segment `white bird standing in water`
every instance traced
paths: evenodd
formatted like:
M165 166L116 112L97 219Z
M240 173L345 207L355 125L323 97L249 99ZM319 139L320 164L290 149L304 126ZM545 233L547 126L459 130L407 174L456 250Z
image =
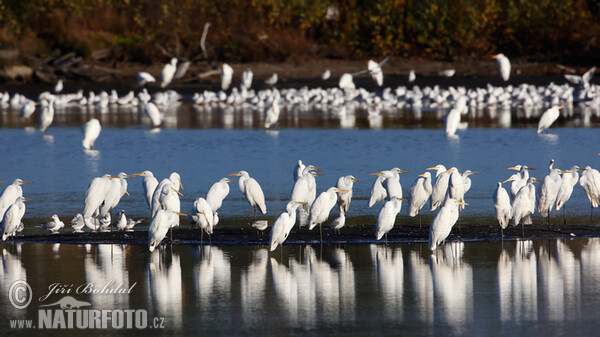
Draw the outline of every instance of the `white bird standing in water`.
M225 177L221 179L217 182L212 185L206 195L206 200L210 206L213 212L216 212L221 206L223 201L228 195L230 191L229 182L232 182L236 180L233 180Z
M355 85L353 81L353 77L352 74L346 73L344 73L340 78L338 85L340 89L344 90L348 90L350 91L355 90Z
M501 182L497 182L497 188L493 195L494 205L496 217L501 228L502 234L504 229L508 226L509 221L512 217L512 207L510 202L510 198L507 191L503 187Z
M532 184L535 182L541 182L541 180L531 177L527 180L527 184L520 189L516 195L513 201L512 206L512 212L514 224L512 225L517 226L520 222L522 226L522 234L524 234L524 223L523 219L528 216L534 213L536 208L536 193L535 186Z
M277 122L279 118L280 114L280 108L279 103L280 95L278 91L276 91L276 92L271 103L266 108L264 114L264 126L267 130L269 128Z
M419 223L421 227L421 217L420 211L430 197L432 192L431 175L428 171L423 174L419 175L415 182L410 190L409 195L408 216L413 217L419 214Z
M248 90L252 89L251 88L253 78L253 74L252 70L248 69L246 69L242 74L241 84L240 84L242 89Z
M402 200L407 200L404 198L395 197L390 200L386 201L380 210L378 216L376 226L376 239L379 240L385 235L387 243L387 233L393 228L397 214L401 211Z
M305 202L289 201L286 206L286 210L277 218L271 229L270 244L270 251L274 251L277 247L279 245L283 244L287 238L296 221L296 216L297 208Z
M462 175L464 182L464 190L465 194L470 190L472 183L470 178L468 177L471 176L469 175L481 173L477 171L475 171L467 170L463 172Z
M537 132L539 135L542 131L546 130L547 133L549 131L548 130L551 126L558 118L560 115L560 109L564 108L564 106L553 106L544 112L541 116L538 125Z
M238 180L238 185L240 190L245 196L248 202L254 209L254 217L256 221L256 214L258 208L262 214L266 214L267 210L265 202L264 194L258 182L253 178L249 176L248 172L242 170L236 173L230 174L230 176L241 176Z
M600 205L600 173L598 170L594 169L587 165L585 169L579 168L583 171L579 180L580 185L582 186L591 205L591 211L590 215L593 216L593 209Z
M126 194L130 196L127 190L128 184L125 178L134 177L123 172L122 172L115 176L111 176L110 184L107 188L104 198L103 204L101 206L99 215L102 217L111 212L113 208L117 206L123 196Z
M24 184L30 184L30 183L21 179L15 179L12 184L8 185L0 196L0 221L2 221L4 217L5 213L10 206L15 203L18 198L23 196L23 193L21 185Z
M44 223L39 226L44 229L50 230L52 234L56 234L59 230L60 229L64 227L64 222L60 220L58 216L54 213L51 217L52 221Z
M101 127L100 123L98 119L93 118L83 125L81 129L83 136L82 144L85 150L89 150L94 148L95 141L99 136L101 131Z
M142 186L145 199L148 206L151 211L152 209L152 198L155 190L158 185L158 180L156 179L151 171L146 170L146 171L139 173L134 174L134 176L143 176Z
M458 99L453 109L447 114L446 118L445 129L445 133L447 137L453 137L456 135L456 131L461 123L461 115L467 113L467 100L465 96L458 97Z
M52 95L46 95L41 101L41 105L42 107L40 111L39 119L40 129L43 132L52 124L54 116L54 105L55 97Z
M441 206L445 199L449 183L450 174L448 170L442 165L437 165L426 169L428 170L436 170L436 179L434 184L432 188L432 192L430 202L430 210L433 211L438 207Z
M161 123L163 118L163 115L158 108L153 102L147 102L147 101L143 103L143 111L150 120L153 128L159 127Z
M469 204L450 198L448 198L440 210L435 216L431 224L429 234L429 248L431 251L435 250L437 246L444 242L450 233L452 228L458 220L459 214L459 205L468 205Z
M9 236L14 236L18 228L25 213L26 208L24 202L25 201L32 200L19 196L12 205L9 206L0 224L2 235L2 241L6 241Z
M387 197L387 191L383 185L383 181L387 178L379 172L380 173L371 173L371 175L376 175L378 176L374 182L371 188L370 196L369 200L368 207L372 207L376 203L383 200Z
M221 89L224 91L228 89L231 84L234 71L233 68L226 63L223 63L221 67L220 75L221 83Z
M156 81L156 79L150 74L146 72L141 72L137 74L136 81L138 86L145 86L147 83L151 83Z
M347 192L339 192L337 196L338 200L338 206L341 214L343 211L344 213L348 211L350 206L351 200L353 194L353 190L352 192L354 182L360 182L362 181L351 175L347 175L339 178L337 182L336 187L341 190L345 190Z
M212 235L215 222L214 210L211 207L207 200L201 197L200 197L194 201L194 210L192 211L196 213L191 215L193 220L199 228L203 231L201 236L205 231L208 235ZM203 238L200 239L203 240Z
M177 194L182 195L179 191L180 187L183 191L183 188L180 175L176 172L172 172L169 177L162 180L156 187L152 196L151 208L151 212L152 216L161 208L165 209L169 209L177 211L180 211L179 198L175 195L169 193L173 190ZM165 187L165 185L170 185L170 189ZM177 200L174 198L177 197Z
M177 64L178 60L176 58L172 58L170 62L170 63L165 64L162 70L161 75L161 87L163 88L169 85L173 79L175 73L177 68Z
M574 166L568 171L560 171L562 174L560 187L559 187L556 199L556 210L560 210L563 206L563 213L564 223L566 226L566 208L565 204L569 199L572 193L574 187L579 180L578 166Z
M550 222L550 212L555 205L559 190L561 183L560 169L552 169L553 164L555 160L551 160L550 165L550 171L548 175L544 178L543 183L540 188L538 200L537 210L542 217L548 217L548 225Z
M168 231L174 224L179 222L178 215L186 216L186 214L181 213L171 210L166 210L160 209L152 218L149 228L148 233L148 243L149 251L152 252L159 245L166 235Z
M336 187L330 187L325 191L320 194L315 200L310 209L309 226L309 230L311 230L318 224L320 227L321 241L322 243L322 223L328 219L330 211L337 202L337 192L344 192L347 190L342 190Z
M504 81L508 81L510 77L511 68L511 64L509 59L504 54L500 53L493 56L491 57L493 58L497 61L500 73L501 76Z

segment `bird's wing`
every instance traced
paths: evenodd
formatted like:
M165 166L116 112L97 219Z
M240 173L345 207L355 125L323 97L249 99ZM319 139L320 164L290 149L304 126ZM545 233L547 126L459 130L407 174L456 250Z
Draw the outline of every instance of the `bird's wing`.
M581 78L583 83L589 83L589 82L594 75L596 70L596 67L594 66L585 73L583 74Z
M577 75L575 75L565 74L564 77L570 82L574 84L580 84L582 80L582 77Z

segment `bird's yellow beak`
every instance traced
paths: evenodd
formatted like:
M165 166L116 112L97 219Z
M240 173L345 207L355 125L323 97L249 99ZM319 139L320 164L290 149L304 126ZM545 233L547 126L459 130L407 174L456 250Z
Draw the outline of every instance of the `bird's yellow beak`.
M383 173L379 172L377 173L372 173L369 175L378 175L378 176L382 174Z
M513 166L506 169L513 170L517 170L519 169L515 166Z
M236 180L230 179L226 179L226 182L233 182Z
M437 170L437 167L430 167L425 170Z
M399 169L398 172L403 173L409 173L411 172Z
M319 167L313 166L314 169L321 169L323 168Z
M182 191L183 190L184 190L183 186L182 185L181 179L179 179L179 185Z
M472 171L471 174L477 174L481 172L478 171Z
M500 54L496 54L490 57L493 59L497 59L499 55Z
M449 169L443 172L444 173L448 173L452 171L452 169Z
M350 179L356 182L361 182L363 181L355 178L352 178Z
M296 202L296 203L301 204L309 204L307 202L297 201Z
M577 167L577 170L584 171L587 169L585 168Z
M403 198L395 198L398 200L408 201L408 198L407 198L401 197Z
M558 106L559 109L563 109L566 107L564 106Z
M420 174L419 177L426 177L426 174Z
M23 200L28 201L32 201L32 199L27 198L23 198Z
M238 173L234 173L228 175L230 176L238 176L242 174L239 172Z
M115 179L120 177L116 176L110 175L109 177Z
M136 175L126 175L127 178L132 178L136 177Z
M505 183L513 180L515 179L511 177L509 178L502 182Z
M538 182L543 182L543 180L537 179L534 178L533 181Z
M4 181L0 181L0 183L6 183Z
M142 172L140 173L136 173L132 175L136 176L140 176L145 174Z
M182 213L173 211L173 213L183 216L187 216L187 214Z
M526 170L537 170L535 168L527 167Z
M25 181L20 182L23 184L30 184L32 183Z
M336 188L336 192L345 192L350 191L345 189L340 189Z
M316 176L322 176L325 174L313 172L312 174Z
M126 194L130 197L131 196L128 191L125 191L125 195Z
M570 171L562 170L558 171L561 173L570 173Z
M183 194L174 188L172 188L175 192L181 196L183 196Z
M464 203L464 202L457 201L456 203L462 205L468 205L468 203Z

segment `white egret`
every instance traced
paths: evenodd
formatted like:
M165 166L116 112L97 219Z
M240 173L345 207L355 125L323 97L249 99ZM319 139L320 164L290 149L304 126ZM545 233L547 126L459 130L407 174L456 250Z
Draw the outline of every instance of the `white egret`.
M81 129L83 136L82 144L85 150L93 149L96 140L99 136L101 131L101 127L100 123L98 119L93 118L83 125Z
M387 178L382 181L382 186L386 189L388 201L395 197L402 198L403 196L402 188L399 179L399 173L409 173L408 171L402 170L398 168L394 168L387 171L380 172Z
M497 61L500 73L501 76L504 81L508 81L510 77L511 68L511 64L509 59L504 54L500 53L493 56L491 57L493 58Z
M154 77L150 74L146 72L140 72L139 74L138 72L136 79L137 85L141 86L145 86L147 83L151 83L156 81Z
M370 74L373 79L377 84L380 88L383 84L383 72L379 64L373 60L369 60L368 63L368 69Z
M266 84L271 86L276 84L278 80L278 76L277 73L273 73L273 75L265 81Z
M548 130L551 126L558 118L560 114L559 108L560 109L564 108L564 106L553 106L547 110L542 114L538 123L537 133L539 134L546 129L546 133Z
M193 212L195 212L192 217L198 227L203 231L201 236L205 232L210 235L212 235L215 222L214 211L206 199L200 197L194 201L194 208ZM203 240L202 236L200 240Z
M448 198L435 216L430 226L428 245L431 251L435 250L437 246L444 242L450 233L452 228L457 221L459 216L459 205L469 205L465 203L451 198Z
M475 171L467 170L463 172L462 175L464 182L464 190L465 194L470 190L471 186L472 183L470 178L468 177L471 176L469 175L481 173L477 171Z
M148 235L148 243L149 251L152 252L159 245L166 235L168 231L173 225L174 223L178 223L178 215L187 216L185 214L171 210L165 210L161 209L153 216L149 226Z
M538 200L537 210L542 217L548 217L548 225L550 225L550 212L555 205L561 183L561 177L559 169L552 169L548 175L544 178L543 183L540 188ZM553 163L551 160L551 167Z
M379 172L380 173L371 173L371 175L376 175L378 176L374 182L371 188L370 197L368 207L372 207L376 202L383 200L387 197L387 191L383 185L383 181L387 178Z
M139 173L133 174L136 176L143 176L142 186L145 199L147 204L150 209L152 209L152 198L155 190L158 185L158 180L156 179L151 171L146 170L146 171Z
M61 79L59 79L53 89L54 93L58 94L59 93L63 90L64 86L63 84L63 80Z
M296 166L294 168L293 175L294 181L296 181L301 177L306 166L303 164L302 160L298 160L298 162Z
M7 210L18 198L23 196L23 193L21 185L24 184L30 184L30 183L21 179L15 179L12 184L8 185L0 196L0 222L4 217L4 215Z
M511 193L514 198L518 192L527 182L529 178L529 170L535 170L535 168L530 168L525 165L518 165L507 168L511 170L515 170L520 171L515 174L513 179L509 178L511 182L512 180L511 187ZM503 182L510 181L507 180Z
M216 212L221 206L223 201L227 196L229 194L230 190L228 183L236 181L225 177L221 179L217 182L212 185L206 195L206 200L211 207L212 211Z
M19 113L20 117L25 118L29 118L34 113L36 108L36 104L34 101L30 100L28 100L21 108L19 111Z
M416 74L415 74L414 70L411 69L408 76L408 82L410 83L414 82L416 78Z
M250 69L246 69L242 74L241 84L240 84L243 89L250 90L253 78L253 73Z
M191 62L189 61L184 61L183 63L179 63L177 67L176 71L173 77L173 80L177 80L183 78L186 74L189 69Z
M345 90L351 90L349 91L355 90L355 85L353 81L353 78L352 74L346 73L344 73L340 78L338 85L340 89Z
M111 175L107 174L106 175L92 179L88 188L86 194L84 205L84 210L82 214L85 222L87 222L91 218L99 213L101 205L103 204L105 196L108 190L111 185ZM86 226L91 227L91 224L86 223Z
M594 169L587 165L584 169L580 168L578 169L583 171L579 180L580 185L582 186L591 205L591 218L593 215L593 209L600 205L600 173L598 170Z
M280 112L279 100L280 98L279 92L276 92L271 103L265 108L264 115L264 126L267 130L269 128L277 122L279 118Z
M271 229L270 242L270 251L274 251L277 247L277 246L282 244L287 238L296 221L296 216L297 208L305 202L293 201L289 201L286 206L286 210L277 218L273 225Z
M342 210L341 209L339 216L332 221L329 226L330 227L334 229L334 233L336 231L339 233L337 234L341 234L341 227L342 229L345 225L345 212Z
M163 118L163 115L158 108L153 102L144 102L143 107L143 111L146 115L151 121L152 127L154 128L158 127L161 123Z
M420 211L430 197L432 192L431 175L428 171L418 176L410 190L409 195L408 216L413 217L419 214L419 224L421 228L421 216Z
M322 243L322 223L328 219L330 211L337 202L337 192L346 192L346 190L343 190L336 187L330 187L325 191L320 193L311 206L310 210L309 221L309 230L311 230L318 224L320 227L320 237Z
M432 188L432 192L430 202L430 210L433 211L443 203L448 189L450 174L448 170L442 165L437 165L426 169L428 170L436 170L436 179L434 184Z
M566 226L566 208L565 204L569 199L572 193L574 186L578 183L579 179L578 166L574 166L568 171L560 171L561 174L562 172L561 183L557 193L556 202L556 210L563 208L563 215L564 223Z
M152 196L152 204L151 211L152 217L160 208L167 209L171 209L176 211L180 211L179 198L171 193L171 189L177 194L182 195L179 191L180 187L183 191L183 188L180 175L176 172L172 172L169 177L162 180L156 187ZM164 186L169 185L170 189Z
M169 85L173 79L175 73L177 68L177 64L178 60L176 58L172 58L170 62L170 63L165 64L162 70L161 75L161 87L163 88Z
M248 172L242 170L236 173L230 174L230 176L240 176L238 181L238 185L240 190L245 196L248 202L254 209L254 217L256 221L256 217L257 209L261 209L260 210L262 214L266 214L267 210L265 202L264 194L258 182L253 178L249 176Z
M42 99L41 104L41 108L39 118L40 130L43 132L52 124L54 116L54 103L55 99L53 95L46 95L46 97Z
M221 83L221 90L226 91L229 87L230 86L232 81L232 77L234 72L233 68L226 63L223 63L221 67L220 75Z
M127 190L128 184L125 178L134 177L123 172L120 172L117 176L111 176L110 184L107 188L105 195L103 204L101 206L99 215L102 217L111 212L113 208L117 206L124 194L130 195Z
M13 236L17 230L25 213L26 208L24 202L25 201L32 200L19 196L8 208L0 224L0 229L2 233L2 241L6 241L9 236Z
M323 80L328 80L330 78L331 74L330 70L328 69L327 69L322 73L321 78Z
M40 227L44 229L50 230L52 234L53 234L57 233L60 229L64 227L64 222L60 220L58 216L54 213L51 217L52 221L41 224Z
M353 186L354 182L360 182L362 181L351 175L347 175L339 178L337 182L336 187L341 190L345 190L347 192L339 192L337 196L338 200L337 200L340 213L344 212L344 213L348 211L350 206L351 200L353 193Z
M385 235L387 243L387 233L393 228L397 214L401 211L402 200L408 200L404 198L395 197L390 200L386 201L380 210L378 216L376 226L376 239L379 240Z
M305 203L303 207L300 211L299 221L299 225L303 226L307 225L310 208L316 197L316 181L315 176L323 175L312 170L322 169L313 165L309 165L304 167L303 173L299 179L294 184L290 198L292 200L300 201Z
M467 113L467 101L465 96L460 96L457 101L453 109L447 114L446 118L445 129L445 133L447 137L452 137L456 135L456 131L460 125L461 115Z
M534 213L536 208L536 190L533 184L535 182L542 182L541 180L531 177L527 181L526 185L521 188L516 195L512 203L513 226L521 225L522 231L522 235L524 235L524 218L528 217Z
M502 235L503 237L503 231L508 225L509 221L512 217L512 207L510 202L510 198L507 191L502 187L502 182L497 182L497 188L493 195L494 205L496 217L501 228Z
M448 194L449 198L451 198L464 203L464 197L465 191L464 193L465 185L464 180L462 176L455 166L447 170L450 174L449 181Z

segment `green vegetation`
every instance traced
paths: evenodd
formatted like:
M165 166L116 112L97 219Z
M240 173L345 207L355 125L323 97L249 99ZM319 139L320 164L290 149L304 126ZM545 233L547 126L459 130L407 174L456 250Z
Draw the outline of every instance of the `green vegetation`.
M486 56L501 51L510 56L537 55L554 58L573 57L580 58L600 52L600 5L594 0L401 0L330 1L324 0L161 0L152 1L132 0L0 0L0 43L17 46L25 53L43 55L53 50L74 51L87 58L96 50L109 48L112 58L149 62L165 58L167 54L190 58L201 56L200 39L205 22L211 22L207 43L211 57L221 60L242 61L272 60L277 61L301 57L355 58L369 56L381 56L392 50L398 55L443 58Z

